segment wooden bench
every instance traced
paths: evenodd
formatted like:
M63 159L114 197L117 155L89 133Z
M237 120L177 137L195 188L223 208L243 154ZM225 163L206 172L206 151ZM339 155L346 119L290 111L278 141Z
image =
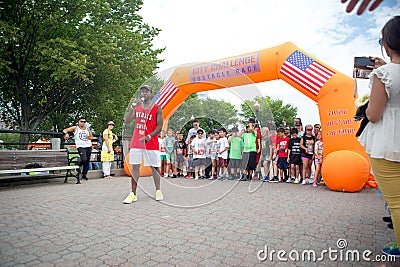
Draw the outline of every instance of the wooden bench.
M62 149L60 150L0 150L0 180L7 179L23 179L23 180L39 178L54 178L65 177L64 183L67 183L68 177L76 177L78 185L80 182L78 174L73 174L72 171L79 169L79 166L72 166L72 161L76 158L69 159L68 150L66 149ZM36 168L26 168L26 166L33 163L38 163L42 167ZM60 172L65 170L66 173Z

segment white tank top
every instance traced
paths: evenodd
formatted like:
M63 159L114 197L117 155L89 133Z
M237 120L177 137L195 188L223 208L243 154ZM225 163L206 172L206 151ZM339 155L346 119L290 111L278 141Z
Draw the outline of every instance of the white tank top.
M87 129L82 130L78 126L77 129L74 134L75 143L77 148L82 147L91 147L92 145L91 140L88 139L89 133Z

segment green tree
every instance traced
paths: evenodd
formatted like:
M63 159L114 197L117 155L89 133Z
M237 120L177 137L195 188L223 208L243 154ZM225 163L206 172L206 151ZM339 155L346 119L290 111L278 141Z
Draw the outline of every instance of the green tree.
M157 57L163 50L152 50L151 40L159 34L159 29L147 25L137 13L143 4L141 0L126 1L122 0L63 1L41 0L5 0L0 11L0 91L0 113L6 113L7 123L12 127L26 130L51 129L51 125L59 130L75 122L78 116L83 115L93 122L104 127L107 120L115 119L118 127L122 125L122 119L129 101L138 86L151 75L160 61Z
M230 103L223 101L213 99L199 100L196 98L190 96L178 109L171 117L168 122L168 128L171 128L175 130L182 130L186 136L188 131L192 126L191 118L193 117L199 120L201 128L203 128L206 132L212 129L217 129L221 127L227 128L230 125L236 124L238 120L236 107Z
M256 116L254 109L254 105L257 101L260 105L260 110L258 114L258 119L262 126L271 125L272 122L278 127L282 124L282 120L285 120L290 126L296 116L297 112L297 108L292 106L291 104L283 104L283 100L275 100L268 97L257 97L253 100L248 100L244 101L241 105L241 112L239 113L242 118L244 118L243 123L247 122L247 118L255 118Z

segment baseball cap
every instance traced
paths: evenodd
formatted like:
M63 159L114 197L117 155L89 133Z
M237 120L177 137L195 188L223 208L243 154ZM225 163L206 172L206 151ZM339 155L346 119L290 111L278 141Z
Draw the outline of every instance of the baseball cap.
M114 125L116 124L112 121L108 121L107 125Z
M152 88L150 86L146 85L142 85L139 89L140 90L147 90L151 92L152 92Z

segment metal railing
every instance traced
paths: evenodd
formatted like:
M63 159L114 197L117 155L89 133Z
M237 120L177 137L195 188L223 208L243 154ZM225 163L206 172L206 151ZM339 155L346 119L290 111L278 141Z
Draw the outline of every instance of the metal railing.
M59 132L36 131L18 130L0 129L0 134L24 134L29 135L29 140L39 140L37 141L22 142L18 141L6 141L0 140L0 149L5 150L23 150L30 149L28 150L55 149L68 149L68 154L72 157L78 155L77 150L73 141L65 142L63 137L63 133ZM124 160L123 155L123 148L121 140L122 140L121 136L118 136L119 140L113 143L114 153L115 157L114 162L116 162L116 168L123 168L123 164ZM96 149L98 145L98 137L94 137L92 141L93 148L91 157L90 164L91 169L96 168L96 164L98 166L101 161L101 152ZM6 139L12 139L11 137Z

